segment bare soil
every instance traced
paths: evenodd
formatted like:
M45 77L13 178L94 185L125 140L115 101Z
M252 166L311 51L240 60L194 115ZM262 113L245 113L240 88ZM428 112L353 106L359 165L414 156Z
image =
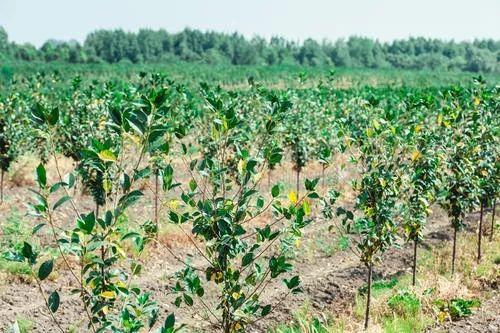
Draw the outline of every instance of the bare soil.
M366 269L350 251L328 251L316 247L312 249L306 245L305 240L316 241L333 239L336 235L326 232L330 223L318 217L306 230L303 244L297 248L294 261L295 268L293 275L300 275L304 292L296 295L289 295L282 301L286 291L280 282L270 284L262 296L272 304L280 303L278 307L267 317L255 323L249 331L254 332L264 332L275 325L292 322L293 314L305 301L309 301L314 311L320 312L339 313L351 311L357 289L365 285ZM176 317L179 322L187 324L194 330L212 333L213 329L205 318L204 309L195 303L194 307L177 309L172 303L174 297L170 292L171 283L170 276L182 267L181 263L173 257L166 249L175 249L175 253L195 266L203 264L182 232L169 226L160 239L160 245L156 244L151 246L144 257L144 272L135 283L152 293L152 298L159 303L161 310L160 319L175 310ZM7 332L17 318L29 319L33 324L33 332L48 333L57 331L48 314L35 283L28 278L2 274L0 278L0 332ZM86 320L82 305L77 295L71 295L70 290L74 287L69 272L59 263L58 274L43 282L43 290L48 293L56 288L61 295L61 305L56 317L67 331L72 328L77 332L86 332L83 324ZM492 298L484 303L480 310L470 317L461 321L432 328L431 332L499 332L500 320L498 291L495 286ZM400 248L394 248L385 253L383 263L375 267L374 279L390 279L410 272L412 248L404 245ZM446 216L438 210L433 215L428 227L426 239L420 246L430 248L450 241L450 231ZM8 183L6 191L7 202L0 208L0 225L15 207L22 211L24 197L29 199L28 184L20 187ZM130 214L131 218L150 214L152 205L147 201ZM66 207L59 216L62 225L71 225L74 217L71 211ZM93 209L91 199L87 196L78 195L78 204L85 210ZM281 175L280 179L293 184L293 176L280 170L272 174ZM341 176L336 176L333 182L342 183L343 178L351 177L346 170ZM307 176L317 175L320 171L317 166L306 171Z

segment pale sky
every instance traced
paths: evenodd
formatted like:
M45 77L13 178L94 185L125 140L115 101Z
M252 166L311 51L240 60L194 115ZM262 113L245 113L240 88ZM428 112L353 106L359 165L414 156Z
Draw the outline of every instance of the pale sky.
M103 28L122 28L128 31L135 31L144 27L156 29L163 28L170 32L178 32L186 27L223 32L239 32L248 37L258 35L268 38L276 34L294 40L303 40L310 37L320 40L324 38L334 40L352 35L365 36L387 41L415 36L433 37L442 39L459 41L477 38L491 38L500 40L500 0L311 0L137 0L0 0L0 25L6 29L10 39L19 42L29 42L39 46L48 39L68 40L72 38L82 42L89 32Z

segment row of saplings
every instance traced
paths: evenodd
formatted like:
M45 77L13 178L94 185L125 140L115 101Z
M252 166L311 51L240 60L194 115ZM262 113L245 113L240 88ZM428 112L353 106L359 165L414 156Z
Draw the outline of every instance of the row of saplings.
M30 204L30 214L40 222L33 228L33 235L45 229L52 235L52 243L35 246L26 242L19 253L12 253L11 259L27 262L54 324L62 332L68 330L56 313L62 301L57 289L47 294L41 284L54 270L54 260L47 249L56 249L59 259L73 281L73 293L79 295L90 332L135 332L153 330L161 316L159 307L149 292L142 290L132 281L141 274L144 251L151 242L182 263L183 269L174 275L170 290L176 305L199 306L194 317L224 332L243 332L277 308L288 295L301 292L299 276L291 275L293 265L288 255L305 227L313 221L311 209L321 202L323 214L332 221L335 214L341 220L336 227L352 239L354 251L368 268L368 286L365 327L369 324L370 295L373 266L395 241L401 223L407 236L415 245L413 269L415 283L417 244L421 237L430 206L437 197L451 218L455 234L463 225L464 217L480 202L482 207L496 196L498 171L495 152L490 164L476 163L479 155L473 146L484 142L470 134L453 135L448 147L438 150L435 143L448 132L455 133L464 123L464 119L425 131L416 130L414 143L403 149L393 131L380 128L367 130L367 135L359 140L354 158L357 162L361 178L352 184L357 196L354 211L335 206L339 193L333 190L324 196L317 192L318 179L306 180L301 194L294 190L285 195L283 184L273 185L268 196L260 192L261 174L282 161L283 151L272 142L281 134L279 124L292 105L286 97L275 93L268 93L263 109L267 116L257 119L252 140L242 140L240 130L244 121L236 114L233 98L221 90L203 86L206 108L200 117L187 122L177 119L168 107L166 87L154 85L133 109L111 109L106 126L106 137L96 139L80 152L80 163L74 172L63 176L59 166L56 140L60 129L58 111L38 109L31 115L55 162L54 172L57 181L49 183L45 167L41 164L36 170L38 187ZM195 259L187 260L172 248L158 241L160 194L174 198L163 203L168 206L168 219L188 239L196 253ZM154 179L152 220L124 222L131 207L144 197L139 185L147 179ZM88 188L96 204L95 211L82 212L71 192L78 179ZM275 279L282 279L286 290L273 301L265 297L265 290ZM76 222L73 229L62 228L59 211L64 205L73 211ZM157 331L164 333L182 330L170 313ZM406 218L399 222L395 217L401 198L405 198ZM217 294L207 298L205 291L208 284L216 285ZM190 133L194 132L203 145L198 150ZM257 226L251 221L268 220L271 213L271 222ZM179 182L180 175L189 175L189 182ZM191 233L184 230L186 225L191 226ZM455 249L451 266L454 272Z

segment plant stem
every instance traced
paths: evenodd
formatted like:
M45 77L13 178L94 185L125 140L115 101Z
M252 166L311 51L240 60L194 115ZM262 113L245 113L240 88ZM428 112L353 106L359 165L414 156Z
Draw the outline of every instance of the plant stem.
M480 210L480 214L479 225L478 236L477 261L478 265L481 260L481 254L482 236L483 218L484 204L484 200L482 200L481 203Z
M154 203L154 222L156 226L156 234L157 236L159 235L159 231L158 212L158 202L159 184L159 180L158 171L156 171L155 174L155 184Z
M61 325L55 317L55 316L50 308L48 301L48 299L43 289L39 280L35 274L32 268L30 268L32 276L36 282L39 291L42 296L43 299L46 307L52 319L60 331L64 333L65 332Z
M454 228L453 243L452 258L451 275L454 276L455 268L456 250L457 231L457 229L455 226Z
M412 277L412 285L415 286L416 284L416 275L417 257L418 239L419 238L415 238L414 241L413 258Z
M95 214L95 218L98 219L99 215L99 205L96 201Z
M300 184L300 167L296 169L296 185L297 197L299 196Z
M270 187L271 185L271 178L272 174L271 176L272 170L270 169L268 169L267 182L267 186Z
M490 234L489 239L490 243L493 239L494 229L495 221L496 203L496 198L494 198L493 201L492 213L491 226Z
M372 277L373 263L370 262L368 265L368 272L367 285L368 283L367 290L367 296L365 314L364 329L367 330L369 325L370 304L371 300L371 295Z
M0 175L0 204L3 203L4 199L4 171L2 167Z
M322 188L324 192L325 190L325 170L326 168L324 163L322 166L322 176L321 174L322 182Z

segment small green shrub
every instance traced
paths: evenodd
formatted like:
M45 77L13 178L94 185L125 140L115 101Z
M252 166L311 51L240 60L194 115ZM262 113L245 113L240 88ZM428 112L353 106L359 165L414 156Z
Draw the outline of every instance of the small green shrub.
M398 293L390 297L387 303L391 310L400 315L406 318L407 317L415 316L420 311L421 307L421 303L414 293L407 290L400 290Z
M30 266L23 262L19 262L16 257L21 250L24 242L30 235L30 230L26 227L27 223L22 218L21 214L16 210L12 210L2 226L2 238L0 238L0 271L3 271L13 275L30 275Z
M450 318L452 320L458 320L464 317L470 316L472 313L472 308L476 308L480 306L480 301L476 299L467 300L460 298L452 299L448 301L444 300L438 300L434 303L438 306L439 312L438 319L443 322L446 318Z
M398 284L398 280L397 278L393 278L390 280L378 280L373 282L372 285L372 290L375 291L381 291L391 289L397 285ZM367 291L367 287L366 285L358 289L360 294L365 294Z

